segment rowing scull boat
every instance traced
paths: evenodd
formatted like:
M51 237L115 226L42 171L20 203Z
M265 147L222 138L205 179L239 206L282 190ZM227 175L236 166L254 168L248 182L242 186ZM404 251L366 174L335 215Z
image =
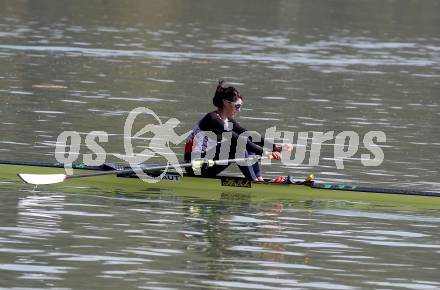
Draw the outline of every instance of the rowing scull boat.
M316 204L320 202L343 202L362 207L387 207L399 209L415 209L422 210L427 209L440 210L440 192L414 191L410 190L375 188L314 182L299 182L291 184L280 184L267 182L251 182L239 177L225 176L220 176L216 178L208 178L180 175L171 172L165 175L162 180L156 183L144 182L136 178L126 178L134 174L126 174L120 177L116 174L69 180L63 183L43 186L45 187L62 191L129 194L158 194L218 200L248 200L253 202L282 201L295 203ZM31 174L56 174L65 173L63 164L56 163L0 160L0 182L8 182L19 183L18 174L26 173ZM83 164L73 164L74 173L84 174L127 169L119 164L105 164L101 166L87 166Z

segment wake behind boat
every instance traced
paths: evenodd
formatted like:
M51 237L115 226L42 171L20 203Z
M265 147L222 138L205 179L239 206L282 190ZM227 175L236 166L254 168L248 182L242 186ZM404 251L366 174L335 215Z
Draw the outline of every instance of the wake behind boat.
M82 164L73 164L72 167L79 176L87 176L87 178L72 178L60 184L45 185L45 188L54 188L58 190L72 192L125 193L161 194L208 199L247 199L253 202L260 202L277 200L298 203L341 201L364 207L387 207L399 209L414 209L418 210L429 209L440 210L440 193L397 189L374 188L348 185L341 185L311 181L301 181L297 180L290 183L274 183L268 180L261 182L255 182L236 176L229 176L225 175L214 178L181 175L171 172L165 174L158 183L150 183L139 180L131 170L123 165L110 163L100 166L89 166ZM0 180L8 182L20 182L17 174L51 174L64 175L64 165L59 163L23 161L0 160ZM148 172L160 169L161 166L144 164L143 169Z

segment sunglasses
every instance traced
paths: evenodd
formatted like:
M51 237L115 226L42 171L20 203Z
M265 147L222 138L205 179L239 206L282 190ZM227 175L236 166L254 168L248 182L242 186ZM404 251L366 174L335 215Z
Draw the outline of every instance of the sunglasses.
M234 102L230 101L228 101L228 103L233 104L235 109L240 110L242 106L242 104L234 104Z

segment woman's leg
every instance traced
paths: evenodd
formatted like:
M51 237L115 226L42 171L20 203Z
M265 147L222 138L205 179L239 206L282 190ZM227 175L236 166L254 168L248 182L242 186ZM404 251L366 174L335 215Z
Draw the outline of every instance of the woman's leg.
M261 179L259 164L258 160L257 162L256 162L252 165L248 165L240 166L239 164L239 168L245 177L246 178L255 181L255 180L259 180L260 177ZM256 154L253 153L245 152L245 158L251 157Z
M259 163L258 161L251 165L242 165L244 166L238 165L238 166L245 178L250 180L257 181L262 181L262 176L261 178L260 171ZM212 177L216 176L228 167L230 164L224 165L214 165L213 167L205 168L200 170L198 175L208 177ZM220 145L219 143L215 150L216 150L214 160L219 160L220 150L221 143ZM246 151L244 157L247 158L254 156L256 154ZM187 173L190 175L196 175L192 168L186 168ZM235 159L235 151L231 151L229 155L229 159ZM202 159L205 155L203 153Z

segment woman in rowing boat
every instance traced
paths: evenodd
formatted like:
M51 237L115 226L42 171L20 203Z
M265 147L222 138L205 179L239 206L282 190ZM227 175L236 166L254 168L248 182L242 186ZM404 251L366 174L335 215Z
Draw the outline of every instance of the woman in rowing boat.
M213 160L234 159L240 143L239 139L241 134L249 132L237 122L233 117L240 111L243 104L243 97L236 88L231 86L227 87L223 87L223 81L219 81L213 100L213 104L218 109L205 115L194 127L186 142L184 158L186 162L190 162L194 157L203 158L206 156L214 156ZM247 158L254 156L266 156L272 159L280 159L282 150L292 151L292 145L277 145L266 140L260 135L256 136L255 132L252 133L253 139L258 141L253 141L251 137L245 137L244 157ZM259 162L246 165L239 165L240 170L247 179L255 181L265 181L260 173ZM207 168L202 168L200 173L202 176L211 177L215 176L229 166L229 163L224 165L217 165ZM186 168L189 174L194 175L194 171L190 168ZM273 149L265 153L262 146ZM226 152L227 156L223 156L222 152ZM230 147L225 150L222 146ZM228 155L227 149L230 149Z

